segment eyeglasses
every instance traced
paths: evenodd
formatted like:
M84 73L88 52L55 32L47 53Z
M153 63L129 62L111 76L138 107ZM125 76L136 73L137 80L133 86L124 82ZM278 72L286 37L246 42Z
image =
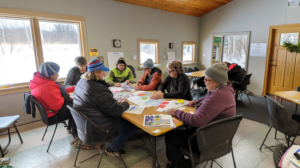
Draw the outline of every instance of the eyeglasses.
M204 82L212 81L212 79L210 79L204 78Z

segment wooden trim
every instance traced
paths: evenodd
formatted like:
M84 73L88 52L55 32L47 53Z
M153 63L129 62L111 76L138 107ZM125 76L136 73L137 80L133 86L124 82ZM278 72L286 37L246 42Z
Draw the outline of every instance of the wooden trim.
M33 19L33 24L34 22L33 29L34 29L35 41L34 39L35 44L34 44L36 48L35 47L36 52L34 52L38 55L35 55L36 59L38 63L37 65L38 69L37 69L38 71L40 66L44 61L43 55L42 44L40 32L39 25L39 20L35 19Z
M270 78L268 74L269 74L269 69L270 59L272 52L273 36L275 34L273 34L276 29L291 28L300 28L300 24L290 24L288 25L276 25L270 26L269 31L268 45L266 58L265 71L264 82L262 96L264 96L265 95L267 91L267 87L269 78Z
M182 63L189 63L194 64L195 62L196 43L195 41L182 41L182 52L181 61ZM183 59L183 51L184 45L193 45L193 48L192 61L186 61L184 62Z
M159 40L149 39L137 39L137 43L138 55L137 53L138 57L138 66L140 66L143 64L140 64L140 43L147 44L154 44L156 45L156 49L155 60L154 64L159 64Z

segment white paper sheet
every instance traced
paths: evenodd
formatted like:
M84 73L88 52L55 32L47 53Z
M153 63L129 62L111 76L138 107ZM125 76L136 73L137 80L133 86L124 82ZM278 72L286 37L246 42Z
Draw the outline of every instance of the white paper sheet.
M124 59L124 53L122 52L108 52L108 57L109 69L111 69L115 67L116 67L116 63L120 57L123 57Z
M165 112L170 109L178 109L185 108L183 107L189 103L189 101L184 101L184 103L182 103L178 104L177 101L178 100L173 100L163 108L159 108L155 111L164 112Z
M265 43L251 43L250 48L250 56L265 57L266 55L267 44Z
M168 62L171 62L175 60L175 52L168 52Z
M125 111L125 113L140 114L142 113L145 108L146 107L140 106L130 105L129 109Z

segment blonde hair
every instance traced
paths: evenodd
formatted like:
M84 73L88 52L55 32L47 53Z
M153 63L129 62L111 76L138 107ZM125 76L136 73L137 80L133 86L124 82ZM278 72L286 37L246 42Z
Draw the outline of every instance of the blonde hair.
M184 69L182 63L179 61L175 60L167 64L167 68L170 68L178 72L178 74L183 74L184 73Z
M85 79L86 81L91 80L96 80L96 81L100 80L100 77L97 76L96 73L101 73L102 71L103 70L100 69L90 72L89 71L85 72L82 76L81 74L81 79Z

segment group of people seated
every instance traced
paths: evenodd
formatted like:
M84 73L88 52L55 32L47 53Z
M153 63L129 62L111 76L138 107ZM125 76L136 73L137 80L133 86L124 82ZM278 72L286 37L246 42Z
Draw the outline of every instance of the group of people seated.
M192 101L189 78L185 75L183 66L181 62L176 60L171 62L167 65L168 76L162 82L162 72L159 68L155 67L152 59L147 59L143 64L143 74L141 79L136 84L133 75L123 58L118 60L115 67L110 70L99 60L93 59L88 64L84 57L76 57L75 62L76 66L70 69L65 81L64 86L58 82L56 82L60 69L59 65L53 62L45 62L41 64L39 71L35 73L30 83L31 94L47 109L47 114L49 118L54 120L54 113L57 113L60 119L64 118L69 120L68 130L72 131L75 136L71 145L85 149L101 148L111 155L125 155L126 151L122 148L124 144L136 130L136 126L120 117L129 107L128 99L118 101L114 99L109 87L113 86L120 87L122 83L132 84L134 89L139 90L157 90L157 93L150 98L155 99L173 98L189 100L190 102L188 106L195 106L195 114L186 113L180 110L172 109L168 110L167 113L180 119L183 123L191 128L187 130L173 130L165 133L166 153L167 157L170 162L167 167L174 168L178 158L179 160L176 167L191 167L190 160L186 161L183 157L179 158L180 154L179 146L188 147L188 138L199 128L213 121L237 115L233 88L228 82L228 69L226 63L219 63L208 68L205 72L205 77L204 81L208 92L205 97L195 101ZM105 131L105 137L110 138L116 136L105 150L103 146L88 146L84 144L80 145L80 140L77 136L77 128L66 105L73 104L73 108L81 112L93 122L109 131ZM102 141L101 131L93 127L94 137L94 141ZM67 92L67 88L75 86L74 95L72 99ZM193 150L198 151L197 142L196 137L192 141ZM104 81L105 73L109 71L108 75Z

